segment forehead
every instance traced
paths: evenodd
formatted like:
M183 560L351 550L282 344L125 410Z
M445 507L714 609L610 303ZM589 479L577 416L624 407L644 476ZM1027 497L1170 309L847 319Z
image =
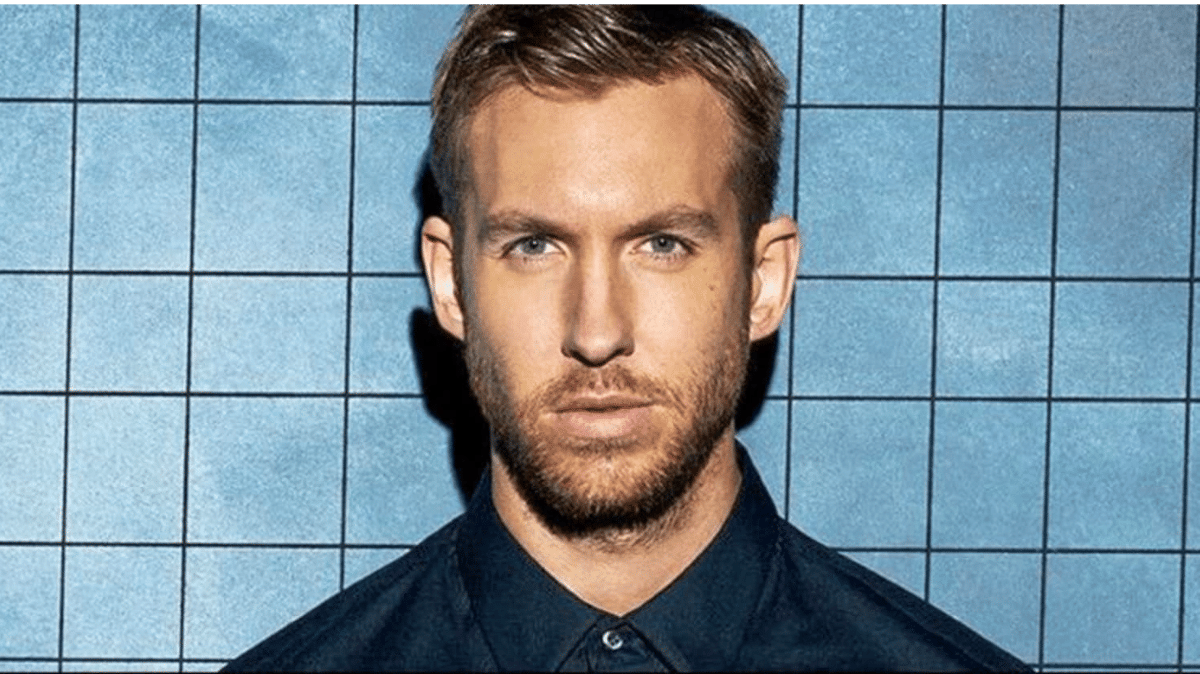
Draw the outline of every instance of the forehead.
M484 103L472 118L467 137L476 205L482 217L499 210L531 211L546 218L574 222L610 218L631 218L679 205L720 214L732 199L728 168L733 132L719 95L703 79L689 75L655 85L635 82L614 86L598 96L540 95L518 86L508 87Z

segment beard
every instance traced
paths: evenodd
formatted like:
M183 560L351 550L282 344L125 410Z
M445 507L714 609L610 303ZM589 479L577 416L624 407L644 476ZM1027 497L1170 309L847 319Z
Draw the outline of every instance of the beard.
M505 381L503 358L485 341L467 330L466 357L472 391L493 433L493 449L513 481L516 490L537 518L552 532L567 539L604 538L610 534L646 533L665 521L680 505L707 465L722 436L730 428L747 369L749 346L747 330L734 331L705 361L697 363L683 381L675 382L640 374L621 364L590 367L580 364L518 401ZM582 393L627 393L650 400L665 411L666 421L620 437L596 439L571 437L547 432L539 422L545 412L559 409L563 401Z

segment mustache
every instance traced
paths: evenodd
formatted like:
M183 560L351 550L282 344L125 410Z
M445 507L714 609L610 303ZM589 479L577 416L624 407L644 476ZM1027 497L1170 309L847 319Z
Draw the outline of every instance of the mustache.
M658 378L634 372L624 365L611 364L600 368L577 367L546 384L530 398L533 407L543 409L552 408L560 402L582 394L604 395L617 393L646 398L677 407L682 406L682 398L677 389Z

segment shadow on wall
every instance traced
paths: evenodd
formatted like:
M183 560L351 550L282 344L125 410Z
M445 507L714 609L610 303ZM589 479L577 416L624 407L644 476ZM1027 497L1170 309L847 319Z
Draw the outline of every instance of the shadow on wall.
M450 431L451 437L449 450L457 484L464 504L470 499L489 461L489 433L487 424L471 392L461 342L441 328L431 311L425 308L417 308L410 315L410 338L418 369L426 410ZM753 422L761 411L776 361L778 338L778 333L752 345L746 382L736 413L735 424L739 430ZM426 153L421 172L412 192L422 220L430 215L441 213L441 204ZM420 222L418 222L415 255L420 266Z

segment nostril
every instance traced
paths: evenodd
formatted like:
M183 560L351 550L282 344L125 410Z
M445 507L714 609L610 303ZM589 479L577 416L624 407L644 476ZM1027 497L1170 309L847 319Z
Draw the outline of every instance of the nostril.
M632 303L622 278L619 263L604 258L592 260L576 267L572 292L567 294L565 312L568 318L563 347L563 354L593 368L601 366L617 357L632 354L634 345L631 319Z

